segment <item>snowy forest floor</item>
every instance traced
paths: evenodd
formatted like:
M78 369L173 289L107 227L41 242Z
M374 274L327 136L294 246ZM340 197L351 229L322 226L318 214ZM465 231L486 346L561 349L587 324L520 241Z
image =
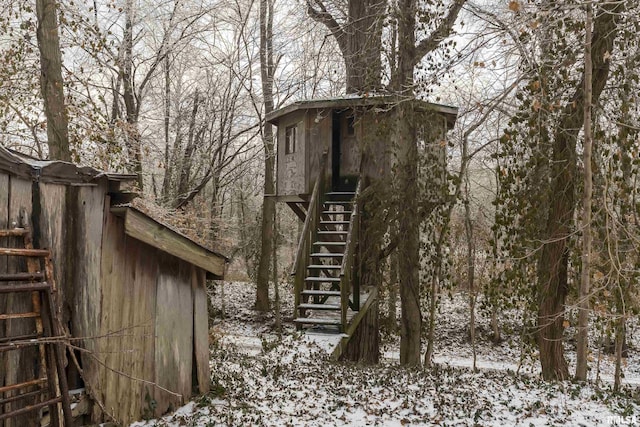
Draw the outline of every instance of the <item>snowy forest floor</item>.
M382 363L376 366L329 362L326 352L301 337L291 323L293 302L290 290L282 289L283 331L281 338L275 332L273 315L263 315L251 310L256 288L251 283L227 282L217 288L213 297L214 317L211 332L211 392L194 400L163 418L134 424L138 426L235 426L256 425L279 426L374 426L432 425L445 426L544 426L549 425L594 426L603 425L640 426L640 337L637 323L628 328L629 353L624 366L624 387L621 393L612 393L613 359L610 355L596 355L591 363L591 382L587 385L570 382L546 383L539 379L539 364L533 355L522 357L517 313L502 314L504 341L494 345L488 338L489 320L478 313L477 372L472 371L472 348L468 335L468 304L463 294L443 298L439 308L433 369L403 368L398 363L399 338L395 334L383 333ZM575 348L570 341L565 348L572 370ZM600 358L600 381L596 383L595 365Z

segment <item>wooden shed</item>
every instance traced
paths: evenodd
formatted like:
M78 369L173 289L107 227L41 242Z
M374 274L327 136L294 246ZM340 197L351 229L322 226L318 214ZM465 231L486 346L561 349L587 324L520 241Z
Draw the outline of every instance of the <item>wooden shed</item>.
M127 190L136 177L131 175L111 174L62 162L38 161L0 147L0 228L19 227L26 217L33 234L34 247L51 249L55 270L55 278L61 293L63 322L80 365L79 371L70 356L67 367L70 389L84 389L89 403L83 422L115 421L124 424L149 416L157 416L183 403L195 393L209 391L209 361L206 280L223 278L227 258L202 246L129 204L134 195ZM33 374L35 354L15 351L0 354L0 387ZM26 321L0 321L0 337L34 327ZM16 306L29 303L16 295L0 296L0 313L12 312ZM17 271L21 266L0 256L0 273ZM0 246L17 245L11 238L5 238Z
M307 201L312 192L315 181L318 175L323 151L328 153L326 176L333 191L353 191L360 177L375 179L390 173L392 160L392 136L395 105L399 102L411 102L415 103L416 121L423 132L428 132L426 139L437 141L445 139L446 132L452 128L457 118L457 108L449 106L413 100L407 101L391 96L367 96L347 95L342 97L299 101L274 111L267 116L268 121L277 126L277 176L276 195L279 201L294 202Z

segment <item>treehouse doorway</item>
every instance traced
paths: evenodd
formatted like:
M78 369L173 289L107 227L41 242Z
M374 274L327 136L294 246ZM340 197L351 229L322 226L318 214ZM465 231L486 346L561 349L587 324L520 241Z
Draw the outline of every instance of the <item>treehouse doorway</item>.
M333 110L332 115L332 134L331 157L332 190L338 192L350 192L354 191L357 183L359 166L359 152L357 144L355 129L355 121L353 113L348 110L347 111Z

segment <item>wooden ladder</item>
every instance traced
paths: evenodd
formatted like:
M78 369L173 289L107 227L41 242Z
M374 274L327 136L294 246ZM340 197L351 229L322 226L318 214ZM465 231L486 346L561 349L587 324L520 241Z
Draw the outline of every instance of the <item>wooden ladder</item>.
M22 350L31 347L37 347L37 361L33 361L36 366L35 377L21 382L0 387L0 422L6 419L11 419L49 407L51 426L72 426L72 419L67 382L64 366L64 351L62 327L55 304L57 291L55 283L50 251L33 248L31 234L29 228L0 229L0 238L24 239L24 248L0 248L0 256L26 259L27 272L0 273L0 294L8 295L31 294L32 311L16 313L8 305L5 313L0 313L0 327L6 330L5 325L12 321L23 322L33 319L32 333L13 336L0 336L0 353Z

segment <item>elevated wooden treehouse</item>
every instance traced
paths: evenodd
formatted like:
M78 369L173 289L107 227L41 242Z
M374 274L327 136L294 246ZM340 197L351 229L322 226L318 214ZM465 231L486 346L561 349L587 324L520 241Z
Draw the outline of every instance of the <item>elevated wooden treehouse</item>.
M361 286L362 257L360 244L367 233L361 223L362 205L360 195L366 185L392 173L392 148L394 107L399 102L397 98L386 96L364 97L348 96L340 98L300 101L270 113L266 120L277 126L277 181L275 198L279 201L286 202L304 223L292 272L295 280L295 323L301 328L342 333L342 339L334 354L337 358L345 351L350 340L367 317L378 316L368 311L377 309L377 285ZM453 126L457 115L457 108L418 101L401 101L415 103L419 131L433 142L444 141L446 132ZM442 144L433 144L441 149L444 155Z

